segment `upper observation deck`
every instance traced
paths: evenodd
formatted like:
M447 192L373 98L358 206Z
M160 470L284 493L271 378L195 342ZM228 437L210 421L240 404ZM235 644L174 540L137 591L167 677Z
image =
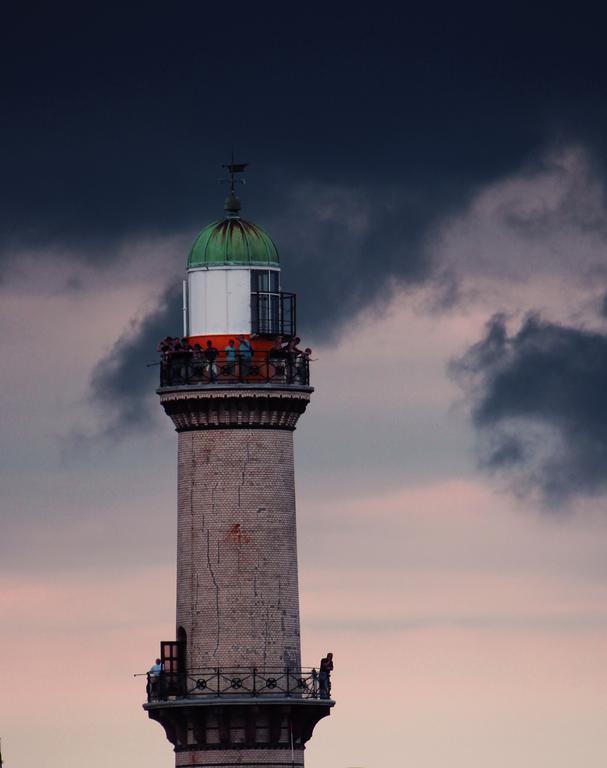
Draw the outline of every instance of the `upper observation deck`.
M264 352L255 352L250 356L243 356L237 353L229 354L205 350L200 352L183 350L173 352L163 353L160 363L160 388L189 387L213 387L222 386L229 387L241 385L254 386L263 385L273 387L310 387L309 356L304 353L274 351Z

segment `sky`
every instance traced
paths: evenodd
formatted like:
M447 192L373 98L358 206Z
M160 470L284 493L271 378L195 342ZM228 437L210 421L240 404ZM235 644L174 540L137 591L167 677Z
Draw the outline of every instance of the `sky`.
M284 288L297 292L299 332L314 351L312 402L295 432L303 662L312 666L329 649L335 654L335 711L318 725L306 753L307 768L383 768L387 765L466 768L603 768L607 759L607 405L607 73L602 16L595 6L520 5L222 4L192 3L14 4L3 13L0 77L2 105L0 171L1 472L0 629L2 638L0 732L6 768L171 766L174 757L161 729L141 710L145 685L132 675L151 666L160 641L174 636L176 437L155 396L157 340L180 331L179 289L190 244L201 227L223 215L222 165L232 153L251 164L241 194L244 215L270 232L281 254Z

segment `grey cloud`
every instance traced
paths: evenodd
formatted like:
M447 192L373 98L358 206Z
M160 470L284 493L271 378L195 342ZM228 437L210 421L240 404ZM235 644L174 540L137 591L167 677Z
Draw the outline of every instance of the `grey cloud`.
M578 144L566 147L557 145L554 149L528 165L519 176L519 183L526 187L527 194L521 194L521 190L513 190L516 194L503 205L502 215L511 227L527 237L544 239L555 231L573 229L598 234L604 238L607 234L607 219L605 207L605 181L598 172L589 148ZM530 194L535 186L535 194Z
M529 163L480 188L467 209L442 223L435 233L437 257L446 266L450 266L458 279L460 293L472 292L484 280L493 281L489 292L508 291L508 285L545 277L553 281L555 276L565 278L577 289L595 289L599 279L606 280L605 251L607 244L607 212L604 183L597 175L589 148L577 145L546 149ZM513 300L517 307L520 296Z
M451 371L467 391L471 401L472 420L480 435L480 464L484 469L506 474L518 492L538 492L546 503L557 506L577 495L597 495L607 490L607 334L548 322L536 315L529 315L515 335L509 336L504 315L495 315L488 324L485 337L451 365Z
M157 360L156 346L159 339L167 335L179 335L179 312L181 288L180 284L168 287L158 302L156 310L132 325L115 343L109 353L98 362L92 373L90 384L90 398L103 410L104 422L101 432L108 437L120 438L135 428L139 429L151 426L151 411L154 390L158 381L158 368L154 366L148 367L149 362Z

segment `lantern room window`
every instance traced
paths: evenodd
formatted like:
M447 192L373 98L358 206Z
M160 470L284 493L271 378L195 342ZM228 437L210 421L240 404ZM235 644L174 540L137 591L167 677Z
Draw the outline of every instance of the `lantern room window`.
M278 270L260 269L255 269L251 271L251 292L256 293L260 292L274 294L278 294L280 290L280 274Z
M272 337L280 335L289 338L295 335L295 295L285 293L280 291L280 274L279 270L261 269L251 270L251 322L253 334Z

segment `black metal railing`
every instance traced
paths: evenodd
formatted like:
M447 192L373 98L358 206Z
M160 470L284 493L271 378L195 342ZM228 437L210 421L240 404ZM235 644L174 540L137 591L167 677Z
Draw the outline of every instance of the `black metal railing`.
M251 293L251 311L252 333L265 336L275 336L280 335L286 338L293 338L296 334L296 297L295 293L258 291Z
M330 683L319 682L319 675L314 668L293 669L277 669L235 668L231 669L217 668L210 668L190 670L186 672L162 672L156 676L148 674L147 693L149 702L198 697L220 698L225 697L270 697L306 699L330 699Z
M255 383L269 383L279 385L309 385L309 361L306 357L292 353L254 353L252 358L240 357L237 352L232 357L220 353L213 359L207 359L203 353L189 352L166 353L160 363L160 387L195 385Z

